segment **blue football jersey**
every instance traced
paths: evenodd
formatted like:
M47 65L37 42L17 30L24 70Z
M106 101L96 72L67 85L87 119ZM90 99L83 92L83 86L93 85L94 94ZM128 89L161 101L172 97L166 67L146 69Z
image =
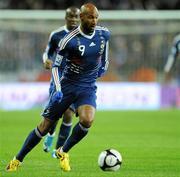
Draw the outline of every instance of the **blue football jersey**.
M58 47L60 43L60 42L69 31L66 26L63 26L58 29L52 32L51 33L49 39L48 44L45 51L43 55L43 61L45 62L46 59L49 59L53 61L54 62L56 57L57 59L58 57ZM62 77L62 73L64 69L66 64L66 60L63 60L61 63L60 67L59 65L59 69L58 73L59 77ZM49 94L51 94L51 93L55 87L54 86L54 80L52 76L50 83Z
M63 26L58 29L52 32L51 33L49 39L48 44L45 51L43 55L43 60L49 59L53 61L54 62L56 57L59 57L57 56L58 54L58 47L60 42L69 31L66 26ZM65 68L66 60L62 60L64 61L62 62L60 67L62 71Z
M66 60L66 66L63 74L63 78L69 80L69 81L79 85L85 86L89 86L94 85L97 78L99 76L107 70L108 64L108 55L109 43L110 33L108 29L97 25L92 35L87 35L83 33L79 26L72 31L68 33L60 43L59 46L59 54L54 63L54 71L57 67L61 66L62 61L63 63L64 57ZM56 73L55 77L55 79L57 75Z
M172 48L171 46L171 51L169 55L164 69L166 71L164 72L169 72L173 67L175 64L177 59L180 52L180 34L178 35L174 38Z
M173 46L172 47L171 52L175 59L180 52L180 34L176 36L173 42Z

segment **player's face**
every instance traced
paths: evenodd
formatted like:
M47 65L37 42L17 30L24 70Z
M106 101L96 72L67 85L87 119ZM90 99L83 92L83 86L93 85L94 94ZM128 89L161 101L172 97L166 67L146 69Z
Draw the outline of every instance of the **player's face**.
M67 13L66 16L66 24L68 29L71 30L78 25L79 19L79 11L71 11Z
M94 30L97 24L98 20L98 16L99 16L97 11L95 9L86 13L81 16L81 23L83 27L83 30L88 33L92 33Z

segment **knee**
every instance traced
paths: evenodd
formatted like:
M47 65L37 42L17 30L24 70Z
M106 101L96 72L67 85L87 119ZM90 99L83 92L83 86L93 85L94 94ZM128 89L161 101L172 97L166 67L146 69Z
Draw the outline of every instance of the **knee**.
M63 121L66 123L71 123L73 115L73 110L72 112L69 108L68 110L66 110L63 117Z
M80 122L84 127L89 128L91 127L93 122L94 118L93 116L89 114L90 115L86 114L88 115L82 115L80 118Z
M80 121L80 122L83 126L87 128L91 127L94 119L95 112L95 108L89 105L83 105L78 108L78 113Z

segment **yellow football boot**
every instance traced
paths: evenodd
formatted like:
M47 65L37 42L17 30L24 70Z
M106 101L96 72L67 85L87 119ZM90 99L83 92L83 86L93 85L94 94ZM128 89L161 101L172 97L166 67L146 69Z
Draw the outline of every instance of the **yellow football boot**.
M60 147L57 151L56 149L56 155L58 159L59 157L60 161L60 166L63 171L67 172L71 170L71 168L69 162L69 157L68 153L62 152L60 152Z
M18 160L14 158L13 161L12 159L8 165L7 164L6 171L10 172L17 171L20 166L21 166L21 162Z

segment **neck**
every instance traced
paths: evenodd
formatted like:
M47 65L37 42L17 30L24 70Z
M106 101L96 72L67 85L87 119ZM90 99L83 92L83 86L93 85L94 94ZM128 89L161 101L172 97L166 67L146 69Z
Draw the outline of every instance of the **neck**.
M87 35L92 35L94 31L95 30L91 31L85 27L84 28L81 24L80 27L80 28L83 33Z
M73 28L70 27L66 25L66 27L69 31L73 29Z

